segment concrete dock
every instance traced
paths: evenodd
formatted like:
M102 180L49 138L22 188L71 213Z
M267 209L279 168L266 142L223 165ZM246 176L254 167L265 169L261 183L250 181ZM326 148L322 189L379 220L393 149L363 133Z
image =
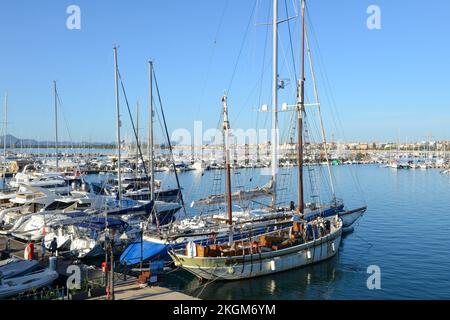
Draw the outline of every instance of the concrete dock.
M115 300L198 300L198 299L177 291L165 287L146 285L140 285L137 278L129 275L126 276L119 273L115 273ZM57 266L56 270L62 277L70 275L67 272L69 266L73 265L77 265L81 267L81 276L83 282L86 279L91 282L101 283L104 275L98 267L86 265L72 259L66 259L59 255L57 262ZM6 258L5 249L7 249L9 256L24 259L24 251L26 243L10 238L6 236L0 235L0 251L2 254L2 258ZM40 243L35 243L34 259L40 262L43 267L48 267L50 253L47 251L45 257L42 257ZM107 299L104 287L93 290L97 292L93 297L88 297L82 294L82 299L89 300L105 300ZM74 294L74 299L79 300Z
M137 284L135 280L129 280L131 281L121 283L115 286L115 300L199 300L199 299L171 289L163 287L157 286L149 286L141 287ZM86 300L106 300L106 295L88 299Z

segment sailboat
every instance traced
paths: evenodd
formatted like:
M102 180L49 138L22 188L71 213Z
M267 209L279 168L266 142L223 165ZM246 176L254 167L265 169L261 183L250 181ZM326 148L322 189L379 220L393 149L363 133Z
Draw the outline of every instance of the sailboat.
M236 240L244 239L250 236L255 236L292 225L292 219L296 212L292 209L292 205L284 207L276 207L276 167L272 167L272 179L263 187L231 193L226 196L222 194L214 195L198 200L193 204L204 205L219 204L226 203L228 199L250 200L260 196L272 195L272 205L271 209L246 210L233 208L229 205L232 211L231 218L221 214L203 215L182 219L152 232L146 232L143 236L143 240L129 246L121 256L121 263L131 265L155 259L165 259L170 251L184 250L188 243L205 246L225 241L229 239ZM344 221L345 230L350 229L352 224L359 219L366 209L366 207L345 211L343 203L336 199L330 204L305 204L302 213L306 222L319 217L332 217L339 213ZM227 98L226 93L222 98L224 121L223 128L229 127L227 105ZM277 148L276 143L272 143L272 166L276 166L277 162L276 154ZM273 128L272 132L276 133L276 111L272 124ZM231 223L235 232L231 236L229 233ZM274 93L278 88L276 81ZM272 140L276 142L276 136ZM277 77L276 72L273 77Z
M259 197L266 196L270 196L273 191L273 183L271 179L268 183L261 187L257 187L253 189L247 190L239 190L232 193L232 200L235 201L239 200L242 201L246 201L254 199ZM206 205L221 204L226 202L226 197L222 193L218 195L211 195L207 197L193 202L193 205Z
M298 202L297 208L291 208L292 218L289 226L263 234L234 241L234 232L230 170L230 160L228 140L229 132L229 122L224 119L226 157L228 208L229 240L205 246L189 242L185 248L168 251L175 264L202 279L237 280L271 274L319 262L332 257L337 253L343 230L343 221L339 216L337 210L331 211L327 216L313 206L307 207L304 202L303 169L303 119L305 111L304 92L305 86L305 2L302 0L302 75L297 87L297 100L295 108L297 113L297 120ZM276 200L277 144L277 113L278 65L277 57L278 45L278 0L273 0L273 53L272 104L272 179L274 186L274 191L272 199L272 210L277 211ZM357 210L351 214L364 210L366 208Z
M205 245L230 239L229 238L229 228L228 219L219 213L182 219L161 227L159 229L149 230L144 234L142 240L132 244L124 251L120 259L121 263L127 265L132 265L156 259L171 260L168 254L168 250L183 248L190 242L194 242ZM233 236L235 240L247 237L251 235L256 235L265 233L274 229L287 226L291 220L291 215L283 210L269 212L265 210L246 210L240 209L233 212L232 219L236 231ZM227 101L227 97L225 94L222 99L224 114L224 121L228 126ZM212 202L220 203L219 199L214 199ZM233 197L232 193L229 197Z

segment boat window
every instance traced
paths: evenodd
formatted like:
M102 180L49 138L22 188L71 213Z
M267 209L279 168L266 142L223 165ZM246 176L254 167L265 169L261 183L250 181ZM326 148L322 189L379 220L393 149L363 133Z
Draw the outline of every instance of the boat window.
M46 210L50 211L53 210L63 210L69 207L75 203L76 202L65 202L55 201L46 207Z
M91 204L89 203L78 203L77 206L77 208L82 209L86 208L90 208L91 206Z
M32 207L32 212L37 212L43 209L44 209L45 205L43 204L37 203L33 203L31 207Z

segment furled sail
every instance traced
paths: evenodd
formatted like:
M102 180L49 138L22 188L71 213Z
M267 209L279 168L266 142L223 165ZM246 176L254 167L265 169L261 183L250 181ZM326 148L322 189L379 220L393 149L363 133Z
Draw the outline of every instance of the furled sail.
M257 187L253 189L247 190L240 190L232 193L232 201L248 201L259 197L272 195L273 189L273 182L271 179L268 183L261 187ZM220 194L218 195L211 195L207 197L194 202L193 205L206 205L221 204L226 202L225 194Z

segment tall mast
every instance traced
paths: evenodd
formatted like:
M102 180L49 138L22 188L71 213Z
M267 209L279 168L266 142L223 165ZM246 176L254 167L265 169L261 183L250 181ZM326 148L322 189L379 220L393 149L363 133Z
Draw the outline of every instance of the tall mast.
M118 162L117 166L118 180L118 192L119 206L121 207L122 192L121 177L121 138L120 131L121 123L120 119L119 96L118 70L117 53L117 47L113 47L114 52L115 72L115 89L116 105L117 127L117 148Z
M271 160L273 189L272 204L273 209L276 209L276 178L278 162L277 151L278 151L277 132L277 106L278 74L278 0L273 0L273 68L272 91L272 137L271 141L272 151L272 162Z
M139 102L137 102L136 109L136 149L136 178L138 178L139 171L138 167L139 161L139 145L140 141L139 134ZM135 181L135 185L136 187L136 183Z
M149 160L150 186L150 200L154 200L154 161L154 152L153 129L153 74L153 62L149 60L149 133L148 156Z
M302 215L304 211L304 197L303 174L303 123L304 101L305 68L305 4L304 0L301 0L302 30L302 36L301 59L301 78L298 85L297 96L297 122L298 148L297 152L298 174L298 207L297 212Z
M231 184L231 167L230 163L229 142L229 133L230 127L228 118L227 101L227 97L225 93L222 98L223 110L223 124L225 152L226 174L227 203L228 219L228 224L230 229L229 238L229 242L231 243L233 239L232 226L232 207Z
M6 164L7 148L6 146L7 142L7 130L8 112L8 92L5 93L4 108L4 161ZM6 171L5 172L6 174Z
M6 145L7 141L7 121L8 101L8 92L5 93L4 104L4 151L4 157L3 161L4 165L2 178L2 182L3 190L5 190L6 182L6 162L7 152L6 154L7 149Z
M308 54L309 62L309 66L311 73L311 79L313 84L315 99L316 104L317 102L318 113L319 115L322 138L324 145L325 156L327 163L327 169L330 181L331 190L333 198L333 202L336 203L336 195L334 185L333 176L332 174L330 160L328 152L327 141L324 127L323 118L321 114L321 106L317 86L311 54L309 43L307 30L305 28L305 37L306 47ZM333 142L333 133L331 136L331 146Z
M54 104L55 124L55 140L56 160L56 170L58 173L59 169L59 158L58 139L58 117L57 98L57 90L56 81L53 81L54 87Z

